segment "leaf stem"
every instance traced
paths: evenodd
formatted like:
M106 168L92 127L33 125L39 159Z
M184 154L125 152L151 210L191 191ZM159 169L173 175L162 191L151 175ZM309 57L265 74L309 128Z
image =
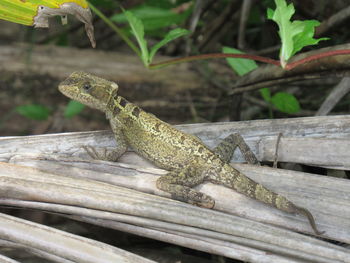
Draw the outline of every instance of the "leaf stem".
M217 53L214 53L210 54L206 54L191 56L186 57L182 58L178 58L161 62L153 64L150 64L149 68L152 69L156 69L170 65L198 60L210 59L221 58L238 58L249 59L267 63L272 64L277 66L281 66L279 61L269 58L260 56L245 54L231 54Z
M151 64L149 66L150 69L156 69L175 64L194 61L199 60L221 58L238 58L249 59L279 66L281 66L280 61L275 60L270 58L260 56L245 54L237 54L213 53L211 54L207 54L191 56L169 60L157 63ZM350 55L350 49L345 49L343 50L336 50L324 52L318 54L312 55L302 59L286 64L284 70L291 70L303 64L326 57L336 56L341 55Z
M346 55L346 54L350 55L350 49L345 49L343 50L335 50L324 52L309 56L299 60L295 61L291 63L288 63L285 67L286 70L290 70L300 65L316 60L326 57L341 55Z
M141 57L141 53L139 49L137 47L127 36L123 31L123 30L118 27L98 9L93 5L89 2L88 1L89 6L94 13L98 16L113 30L119 35L134 52L140 57Z

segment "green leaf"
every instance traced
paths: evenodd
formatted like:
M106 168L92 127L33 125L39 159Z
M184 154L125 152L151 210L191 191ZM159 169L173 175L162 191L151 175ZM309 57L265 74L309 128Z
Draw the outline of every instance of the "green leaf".
M235 72L240 76L242 76L255 69L258 67L255 61L254 60L238 58L226 58L226 59L228 63ZM228 54L244 54L241 51L234 48L227 47L223 47L222 49L223 53Z
M300 106L298 100L291 94L283 92L279 92L272 96L271 101L274 106L280 111L282 112L291 114L292 113L296 113L300 111Z
M290 21L295 11L293 4L287 5L286 0L275 0L276 8L275 10L269 9L267 11L267 17L277 23L279 28L279 35L281 39L282 45L280 52L280 60L283 67L284 67L288 60L298 51L304 47L308 45L312 45L317 44L320 40L325 40L328 38L315 39L313 38L314 34L314 29L318 24L318 22L314 20L297 21Z
M146 5L142 5L135 8L129 10L138 18L143 22L145 32L152 31L171 26L172 25L182 23L190 15L192 10L189 9L182 13L178 14L169 9L162 8L151 6ZM111 17L111 20L118 23L123 23L127 22L125 14L121 13L115 15Z
M149 54L147 46L147 42L144 37L144 27L142 21L139 19L129 11L124 11L124 13L130 25L132 32L134 35L138 43L141 50L141 58L145 66L148 67L149 63Z
M315 20L308 20L304 21L294 21L304 23L304 30L293 38L294 44L293 52L292 53L293 55L299 51L305 46L318 44L319 41L323 40L327 40L330 38L323 38L315 39L313 38L315 30L315 26L316 27L321 24L320 23L319 21Z
M29 119L38 120L47 120L50 114L50 110L46 107L42 105L37 105L32 104L28 105L25 105L19 106L15 108L15 111L21 115Z
M269 88L263 88L259 89L259 91L264 100L269 103L271 102L271 92Z
M83 110L85 106L79 102L72 100L67 104L67 105L64 111L64 117L69 119L70 118L71 118L78 114Z
M282 61L286 62L292 55L293 49L293 37L298 34L302 32L304 27L303 24L297 23L292 23L290 20L295 11L293 4L288 5L284 0L275 0L276 6L275 12L269 8L267 14L268 18L274 21L278 24L279 28L279 35L281 39L282 43L282 47L281 48L280 53L281 63Z
M173 40L182 36L189 34L190 32L189 30L178 28L171 30L164 38L164 39L159 42L152 47L150 53L149 59L149 63L151 63L155 54L160 48L168 43Z

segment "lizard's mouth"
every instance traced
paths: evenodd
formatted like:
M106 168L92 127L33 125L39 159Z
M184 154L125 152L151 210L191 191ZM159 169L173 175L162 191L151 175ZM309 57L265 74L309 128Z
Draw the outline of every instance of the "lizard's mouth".
M58 87L59 91L64 95L69 98L75 100L73 99L77 100L77 97L76 92L78 88L76 86L72 85L67 85L62 82Z
M75 94L77 89L79 85L79 78L78 80L75 76L80 74L76 72L74 72L66 79L59 84L58 88L61 93L70 98L72 98L73 94Z
M71 98L72 90L74 86L68 84L68 83L66 84L64 80L63 82L59 84L58 88L60 92L66 96Z

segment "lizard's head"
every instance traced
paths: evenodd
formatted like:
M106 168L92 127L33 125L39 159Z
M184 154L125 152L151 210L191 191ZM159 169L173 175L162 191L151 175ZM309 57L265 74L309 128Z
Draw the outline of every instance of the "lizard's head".
M61 93L68 97L72 99L80 102L90 107L105 111L110 100L117 95L118 87L116 83L97 77L88 73L82 72L73 72L67 79L60 83L58 88Z

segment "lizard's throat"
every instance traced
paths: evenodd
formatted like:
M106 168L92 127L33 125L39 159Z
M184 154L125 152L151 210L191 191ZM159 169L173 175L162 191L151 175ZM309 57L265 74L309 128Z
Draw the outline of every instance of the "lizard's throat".
M110 115L114 115L113 112L115 112L115 108L117 107L118 94L117 95L118 91L117 90L113 90L107 102L105 112L108 119L109 119L113 116Z

